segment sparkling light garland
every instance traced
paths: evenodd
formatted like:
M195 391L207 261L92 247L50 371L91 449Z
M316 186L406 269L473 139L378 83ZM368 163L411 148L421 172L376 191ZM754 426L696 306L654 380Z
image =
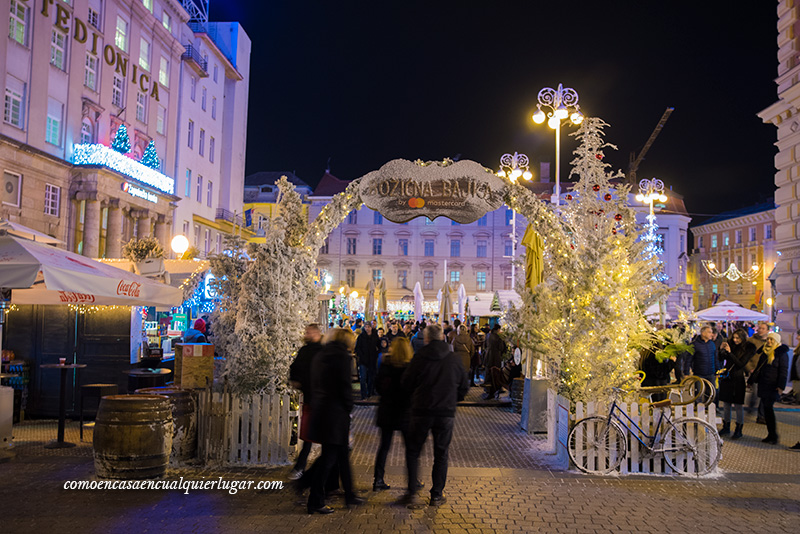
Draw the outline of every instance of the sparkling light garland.
M114 305L97 305L69 304L69 309L73 312L77 313L81 315L94 314L100 312L122 309L130 309L130 306Z
M73 164L78 165L96 165L105 166L168 194L174 194L175 180L128 157L102 144L74 144Z
M708 274L714 278L726 278L731 281L736 281L742 279L749 281L755 280L761 271L761 266L757 264L752 265L751 269L750 269L745 272L739 270L735 263L731 263L727 270L723 272L719 272L714 262L709 260L702 260L703 265Z

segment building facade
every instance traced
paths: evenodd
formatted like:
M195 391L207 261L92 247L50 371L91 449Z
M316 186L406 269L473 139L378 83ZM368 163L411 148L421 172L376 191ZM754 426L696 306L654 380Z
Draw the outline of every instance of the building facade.
M777 188L775 195L775 245L781 253L781 259L776 268L776 323L780 328L792 331L800 328L800 192L797 187L800 182L800 118L797 113L800 108L800 33L798 27L800 16L796 3L792 0L777 0L777 51L778 69L776 81L777 87L777 101L757 115L764 121L776 125L778 153L775 157L775 184Z
M754 308L771 316L773 310L770 304L774 298L769 278L779 259L775 236L775 209L773 201L748 208L724 213L691 228L695 245L690 260L690 280L693 290L693 300L696 310L711 306L715 301L729 300L748 308ZM712 276L704 266L704 262L712 262L718 273L725 273L733 263L740 272L748 273L748 278L732 280L728 277ZM753 270L757 270L757 275L749 274Z

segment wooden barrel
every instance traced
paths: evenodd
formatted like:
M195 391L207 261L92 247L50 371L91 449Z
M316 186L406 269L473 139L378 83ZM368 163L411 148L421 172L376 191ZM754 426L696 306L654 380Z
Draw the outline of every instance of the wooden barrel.
M197 416L195 395L192 391L173 387L156 387L135 390L137 394L156 395L166 396L170 402L172 411L173 427L174 425L170 464L175 465L195 458L197 454Z
M522 411L524 387L524 378L515 378L512 382L510 389L510 396L512 404L512 410L516 413L521 413Z
M143 479L163 476L168 465L172 440L172 412L169 400L166 396L152 395L113 395L102 397L97 413L93 441L95 470L99 477L117 479Z

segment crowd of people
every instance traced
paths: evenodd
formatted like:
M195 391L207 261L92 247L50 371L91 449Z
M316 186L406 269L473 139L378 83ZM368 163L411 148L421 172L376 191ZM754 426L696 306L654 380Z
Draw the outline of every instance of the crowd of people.
M319 325L309 325L305 332L305 341L290 369L290 384L304 394L299 438L304 442L290 476L300 494L309 489L307 513L331 514L334 509L326 505L326 495L342 487L347 506L359 505L365 501L354 489L349 459L350 441L350 415L354 406L353 381L354 362L357 367L361 398L366 399L376 394L380 396L375 423L380 430L380 443L375 457L373 491L391 489L385 478L385 466L395 432L400 432L404 442L407 477L406 490L400 502L413 507L419 504L418 491L425 486L419 479L419 457L428 435L432 435L434 456L429 505L435 506L446 502L443 491L446 483L449 447L452 437L457 403L465 398L470 386L476 386L480 368L486 368L488 395L494 396L507 387L520 368L513 360L503 361L507 347L500 334L500 325L481 331L473 324L468 327L457 320L452 325L391 321L386 331L372 322L359 319L352 325L342 322L337 329L332 324L324 338ZM315 464L306 469L313 443L321 444L321 453Z
M660 362L652 351L644 355L640 368L646 373L642 386L658 386L670 383L672 372L678 382L686 375L694 375L705 379L717 386L716 395L713 401L721 405L723 423L719 434L735 440L743 436L744 417L746 394L749 388L751 393L748 409L758 409L757 423L767 425L767 435L762 441L769 444L778 444L779 438L777 432L774 406L777 401L790 404L800 404L800 348L800 330L795 335L795 339L786 339L776 332L771 332L768 324L763 322L756 325L746 324L735 325L729 338L721 325L711 323L701 326L700 333L691 340L692 351L683 352ZM736 425L731 434L732 417L735 412ZM792 383L791 391L785 393L789 379ZM794 343L794 352L785 342ZM799 442L790 449L800 450Z

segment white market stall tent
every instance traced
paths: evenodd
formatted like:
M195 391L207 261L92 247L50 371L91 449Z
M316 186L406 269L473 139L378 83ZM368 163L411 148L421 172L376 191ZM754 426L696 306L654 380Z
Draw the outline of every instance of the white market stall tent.
M697 317L703 320L710 321L764 321L769 319L768 315L759 312L745 308L738 304L730 301L723 301L709 308L701 310L696 313Z

